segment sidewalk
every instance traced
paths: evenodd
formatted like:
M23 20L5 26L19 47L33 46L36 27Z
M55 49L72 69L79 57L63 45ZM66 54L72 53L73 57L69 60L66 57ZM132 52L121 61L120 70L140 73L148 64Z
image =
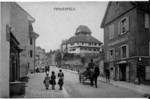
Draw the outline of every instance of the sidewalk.
M44 85L43 82L45 75L45 73L37 73L33 74L29 74L29 76L30 78L28 83L27 84L25 98L67 98L69 97L64 87L63 90L59 90L59 88L58 84L56 84L55 89L56 90L52 90L51 85L49 86L49 90L46 90Z
M116 86L125 88L136 91L137 92L141 94L146 95L146 98L147 96L150 97L150 86L143 85L141 84L142 85L137 85L133 83L130 83L121 81L109 80L111 81L106 83L108 83L112 84ZM105 82L107 81L106 80L106 79L101 77L98 77L98 80ZM74 71L63 69L63 70L77 74L79 74L75 71Z

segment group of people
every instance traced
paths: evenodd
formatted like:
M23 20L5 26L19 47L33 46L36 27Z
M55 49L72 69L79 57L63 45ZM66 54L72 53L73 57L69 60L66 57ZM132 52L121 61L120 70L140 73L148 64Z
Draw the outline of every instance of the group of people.
M45 76L44 83L47 91L49 88L50 83L52 86L52 90L55 90L56 80L56 76L54 71L53 70L50 77L49 74L46 70L45 74L46 72L46 78ZM58 80L59 90L62 90L63 89L64 79L64 74L60 68L58 75Z

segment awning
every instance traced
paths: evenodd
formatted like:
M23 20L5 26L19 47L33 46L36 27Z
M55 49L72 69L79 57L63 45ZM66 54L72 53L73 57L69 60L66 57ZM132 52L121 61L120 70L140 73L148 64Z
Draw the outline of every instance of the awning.
M127 64L127 61L123 60L125 61L121 61L116 64Z

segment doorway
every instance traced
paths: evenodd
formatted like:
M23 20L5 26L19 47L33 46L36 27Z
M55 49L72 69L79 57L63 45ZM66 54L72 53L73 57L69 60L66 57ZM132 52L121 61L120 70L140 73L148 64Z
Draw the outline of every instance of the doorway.
M120 80L122 81L126 81L126 64L120 64Z

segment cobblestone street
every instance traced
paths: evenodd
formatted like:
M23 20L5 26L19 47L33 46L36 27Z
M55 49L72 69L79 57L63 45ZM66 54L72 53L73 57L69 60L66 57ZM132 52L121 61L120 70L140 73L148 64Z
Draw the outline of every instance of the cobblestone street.
M46 90L44 85L43 82L45 75L45 73L37 73L33 74L29 74L29 78L30 77L28 84L27 82L26 93L25 98L63 98L68 97L64 94L66 93L65 89L61 90L63 91L59 90L59 88L58 84L56 84L55 89L56 90L52 90L51 88L51 84L49 87L49 90Z

